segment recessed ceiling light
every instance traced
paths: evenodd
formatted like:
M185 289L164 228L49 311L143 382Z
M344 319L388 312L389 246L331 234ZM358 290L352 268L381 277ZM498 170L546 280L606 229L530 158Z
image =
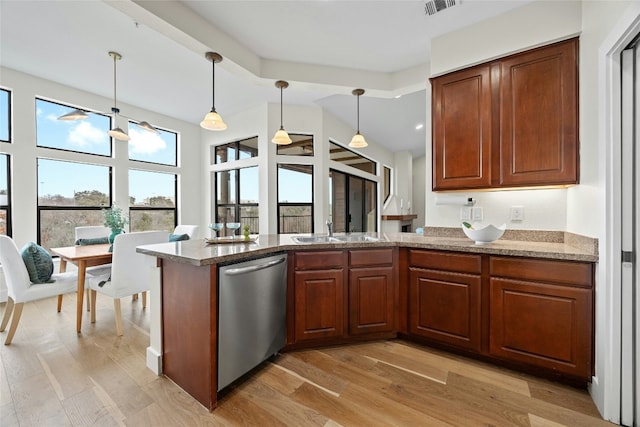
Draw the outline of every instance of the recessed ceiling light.
M396 99L401 98L402 95L400 94L393 97Z
M415 126L416 131L417 130L419 130L423 128L425 126L421 123Z

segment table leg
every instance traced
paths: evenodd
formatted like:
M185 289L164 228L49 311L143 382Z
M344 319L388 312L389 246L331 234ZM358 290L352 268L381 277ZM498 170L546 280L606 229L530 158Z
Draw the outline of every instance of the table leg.
M78 333L81 333L82 320L83 310L83 303L85 282L86 268L86 260L78 260L78 277L77 300L77 317L76 324Z
M59 269L60 273L62 273L66 272L66 265L67 261L61 257L59 265ZM57 310L60 313L61 309L63 299L63 295L58 295Z

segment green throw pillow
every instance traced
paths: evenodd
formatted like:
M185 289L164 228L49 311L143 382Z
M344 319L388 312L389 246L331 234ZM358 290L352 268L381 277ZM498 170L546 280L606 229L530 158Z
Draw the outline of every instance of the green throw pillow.
M187 234L170 234L169 237L169 242L181 241L185 240L189 240L189 235Z
M102 237L100 238L88 238L80 239L76 240L75 245L81 245L79 246L90 245L105 244L109 243L108 237Z
M33 242L29 242L21 249L21 255L28 271L31 282L37 284L54 282L51 278L54 268L52 257L45 249Z

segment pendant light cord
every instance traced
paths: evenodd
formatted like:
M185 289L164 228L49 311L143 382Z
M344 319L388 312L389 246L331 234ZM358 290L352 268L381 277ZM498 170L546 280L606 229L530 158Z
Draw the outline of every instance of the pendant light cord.
M212 62L212 111L215 112L215 60L210 61Z
M114 97L114 105L112 109L113 114L117 114L119 113L119 109L117 107L117 78L116 63L118 59L118 54L114 52L110 52L110 54L113 58L113 82L114 91L113 89Z
M360 95L357 95L357 131L358 135L360 133L359 130L359 99Z
M280 107L281 111L281 124L280 129L283 130L284 130L283 125L283 88L281 85L280 89L281 93Z

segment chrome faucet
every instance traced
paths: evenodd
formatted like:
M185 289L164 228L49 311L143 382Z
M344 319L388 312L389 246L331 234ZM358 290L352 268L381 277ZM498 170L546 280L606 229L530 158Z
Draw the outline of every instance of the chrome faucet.
M328 230L328 234L330 237L333 236L333 230L332 228L333 224L329 218L326 222L326 223Z

